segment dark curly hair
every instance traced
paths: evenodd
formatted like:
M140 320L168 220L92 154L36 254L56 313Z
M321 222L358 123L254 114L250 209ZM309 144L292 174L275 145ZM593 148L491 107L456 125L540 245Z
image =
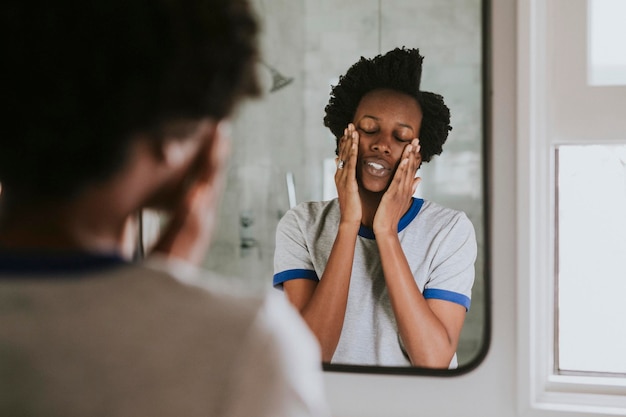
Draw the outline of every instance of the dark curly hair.
M332 88L330 100L325 109L324 125L329 128L338 141L343 134L345 127L352 121L357 108L363 96L375 89L390 89L405 93L415 98L419 103L423 113L421 128L419 133L422 161L427 163L435 155L439 155L452 127L450 125L450 112L441 95L420 90L423 57L419 53L419 49L409 49L402 47L390 51L383 55L379 55L371 59L361 58L358 62L351 66L345 75L341 76L337 85Z
M7 193L36 196L40 198L69 198L85 187L111 176L124 162L131 136L137 132L158 132L163 123L171 119L225 118L241 97L261 94L256 74L258 22L246 0L106 0L37 2L35 6L21 0L7 0L1 6L0 29L3 40L2 100L11 107L3 115L3 131L0 137L0 180ZM154 140L162 140L155 133Z

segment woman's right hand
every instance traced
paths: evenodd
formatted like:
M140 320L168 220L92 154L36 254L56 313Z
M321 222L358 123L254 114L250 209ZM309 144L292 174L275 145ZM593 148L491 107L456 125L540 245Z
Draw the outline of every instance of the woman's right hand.
M358 150L359 136L354 126L351 122L344 131L344 135L340 138L338 146L337 169L335 176L335 182L337 190L341 214L341 223L356 223L360 225L362 214L361 201L359 196L358 185L356 179L356 170Z
M318 282L307 279L290 279L284 283L284 291L291 302L300 312L320 343L323 363L331 361L341 336L346 310L356 243L362 215L362 207L356 177L356 172L359 136L353 124L349 124L338 142L337 170L335 174L335 180L340 208L340 222L335 239L322 275Z

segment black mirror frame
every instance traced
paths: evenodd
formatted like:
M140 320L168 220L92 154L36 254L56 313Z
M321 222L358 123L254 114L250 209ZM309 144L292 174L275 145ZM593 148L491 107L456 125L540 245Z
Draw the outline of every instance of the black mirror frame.
M491 47L490 37L491 31L491 0L481 0L481 21L482 91L482 122L483 126L482 145L483 152L482 165L483 171L482 181L484 202L483 208L484 224L484 245L485 249L484 258L485 319L483 337L481 347L476 356L469 362L454 369L435 369L416 367L392 367L386 366L352 365L323 363L323 370L329 372L340 372L374 374L407 375L438 376L456 376L465 374L470 372L479 366L487 356L491 341L492 325L490 256L491 252L490 238L491 234L491 222L490 213L491 201L490 184L489 180L491 171L491 139L492 135L491 126L492 103Z

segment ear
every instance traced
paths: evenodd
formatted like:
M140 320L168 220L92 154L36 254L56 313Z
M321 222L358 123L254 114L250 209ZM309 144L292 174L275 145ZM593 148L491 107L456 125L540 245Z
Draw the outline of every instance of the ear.
M210 146L215 139L218 129L218 123L211 119L204 119L200 121L195 121L192 125L188 123L184 126L179 125L173 127L170 131L165 133L165 137L160 143L158 152L163 162L170 168L175 169L189 165L198 158L200 152Z

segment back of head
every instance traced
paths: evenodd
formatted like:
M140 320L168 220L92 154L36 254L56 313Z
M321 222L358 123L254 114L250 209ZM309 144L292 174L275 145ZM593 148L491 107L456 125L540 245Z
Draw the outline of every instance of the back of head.
M137 132L157 132L165 121L175 119L223 118L228 116L239 99L259 93L255 70L258 24L246 0L97 0L81 2L61 0L34 4L18 0L3 1L1 20L5 74L2 90L9 107L0 140L0 178L4 191L25 198L61 199L70 197L87 185L110 177L123 163L130 137Z

